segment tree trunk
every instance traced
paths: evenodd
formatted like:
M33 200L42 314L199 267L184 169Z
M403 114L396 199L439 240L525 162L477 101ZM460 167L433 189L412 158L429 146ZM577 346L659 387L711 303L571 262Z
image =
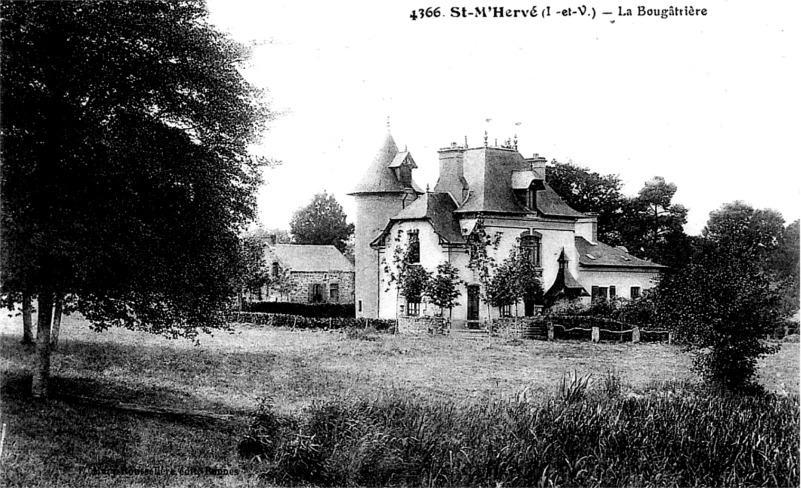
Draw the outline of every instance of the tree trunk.
M51 338L51 346L52 350L56 350L58 347L60 328L63 311L64 298L62 294L56 294L55 305L53 314Z
M35 338L33 334L32 313L32 299L30 293L24 292L22 298L23 331L22 344L29 345L35 344L34 343Z
M32 385L32 396L35 398L47 398L47 384L49 379L51 351L50 338L53 298L52 293L40 293L38 301L38 327L36 345L36 357L33 374Z

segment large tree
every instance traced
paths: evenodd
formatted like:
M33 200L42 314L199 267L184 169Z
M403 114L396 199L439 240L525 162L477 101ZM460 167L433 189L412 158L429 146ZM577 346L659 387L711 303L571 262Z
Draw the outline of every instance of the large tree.
M248 51L209 26L203 2L155 0L144 2L6 2L0 3L2 39L2 247L0 251L4 295L29 293L38 297L39 325L33 395L46 397L50 352L50 317L55 298L69 293L77 297L77 307L97 329L118 325L174 336L193 336L197 331L224 325L217 311L227 304L236 289L241 227L252 217L261 161L247 152L269 115L256 92L237 71Z
M290 222L290 226L294 241L299 244L333 245L341 252L345 251L347 241L354 231L354 225L346 222L347 217L342 208L333 195L324 192L315 195L308 205L296 211Z
M546 181L565 201L569 205L576 210L583 212L594 212L598 214L598 237L602 242L612 245L621 245L620 222L626 197L620 193L621 181L617 175L603 175L572 163L560 163L554 160L546 169Z
M750 256L762 273L768 276L774 287L779 290L783 297L783 312L788 315L798 311L799 266L799 250L798 221L785 227L783 217L780 212L770 209L756 209L742 200L725 204L718 210L711 212L708 222L702 233L704 237L721 245L734 249L740 254Z
M677 266L685 264L675 260L681 257L674 254L675 249L689 249L691 245L683 231L683 227L687 220L687 208L672 201L677 189L675 184L666 182L663 177L657 176L646 182L636 197L629 199L624 206L621 222L621 231L624 244L632 254L670 266Z
M778 249L783 240L784 228L784 219L779 212L769 209L756 209L741 200L725 204L721 208L710 213L710 218L702 231L702 235L726 246L757 257L767 265L766 258Z

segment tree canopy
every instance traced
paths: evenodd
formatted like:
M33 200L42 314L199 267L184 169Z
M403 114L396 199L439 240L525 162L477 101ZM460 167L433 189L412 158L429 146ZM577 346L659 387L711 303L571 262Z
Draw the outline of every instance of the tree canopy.
M621 181L617 175L603 175L572 163L561 163L554 160L546 169L546 181L565 201L569 206L581 212L596 212L598 216L598 237L602 242L612 245L621 245L620 224L624 202L626 198L620 191Z
M657 176L646 182L636 197L627 197L620 192L621 182L617 175L602 175L572 163L561 163L554 161L546 169L546 181L572 208L582 212L594 212L598 214L598 240L610 245L623 245L634 255L672 267L682 267L692 254L693 240L684 233L683 226L686 222L687 208L672 201L677 189L675 184L666 182L663 177Z
M748 253L754 253L760 256L764 256L772 253L777 250L782 242L784 230L784 219L779 212L769 209L755 209L750 205L742 201L737 201L725 204L719 209L710 213L710 217L702 232L704 236L729 247Z
M244 224L254 216L254 194L263 160L249 155L248 147L256 140L270 116L257 91L242 78L237 68L247 57L249 51L207 25L205 5L199 1L156 0L145 2L3 2L0 8L2 39L2 227L2 293L8 297L25 289L39 297L41 312L55 294L73 293L78 297L78 309L98 328L119 325L177 336L224 324L217 311L228 303L236 287L236 272L241 257L239 236Z
M302 244L333 245L341 252L346 251L347 241L354 231L354 225L346 221L347 217L342 207L333 196L324 191L315 195L311 202L306 206L298 210L294 213L290 223L291 232L295 243Z

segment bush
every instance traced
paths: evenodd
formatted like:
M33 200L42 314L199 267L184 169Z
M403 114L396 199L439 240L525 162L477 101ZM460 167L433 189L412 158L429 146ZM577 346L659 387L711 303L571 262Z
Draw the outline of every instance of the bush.
M523 397L507 401L486 400L470 405L401 392L392 392L372 400L342 400L310 407L301 417L280 424L288 427L277 438L281 440L270 463L265 466L266 476L275 480L331 486L361 485L382 486L645 486L726 486L749 485L799 486L799 406L798 397L712 395L702 389L678 394L657 393L635 398L621 397L617 382L604 380L600 394L588 390L587 377L575 377L563 386L563 397L534 400Z
M296 315L313 318L355 318L355 304L311 304L280 302L253 302L246 307L248 312Z
M657 304L658 320L676 333L676 338L694 353L693 366L704 378L720 387L732 390L758 388L755 380L758 359L778 350L778 346L769 344L763 340L778 322L780 297L767 275L761 272L757 261L727 248L712 248L710 252L676 273L665 275L658 286Z
M650 290L646 290L641 297L635 299L615 298L608 300L602 299L592 301L589 305L585 305L578 301L558 304L551 308L547 314L561 316L578 316L604 318L638 326L642 329L655 328L655 294Z

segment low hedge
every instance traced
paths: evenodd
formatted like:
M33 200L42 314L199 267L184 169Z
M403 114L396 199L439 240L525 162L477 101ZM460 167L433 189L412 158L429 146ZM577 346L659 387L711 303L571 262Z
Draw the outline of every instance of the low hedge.
M339 317L346 318L355 318L355 304L310 304L283 302L255 302L250 304L246 307L246 311L252 312L278 314L295 315L306 317L319 318Z
M299 329L315 329L328 330L372 327L379 331L392 331L395 327L395 320L375 319L344 317L306 317L298 315L260 313L256 312L233 312L227 315L227 322L252 324L262 326L289 327Z

